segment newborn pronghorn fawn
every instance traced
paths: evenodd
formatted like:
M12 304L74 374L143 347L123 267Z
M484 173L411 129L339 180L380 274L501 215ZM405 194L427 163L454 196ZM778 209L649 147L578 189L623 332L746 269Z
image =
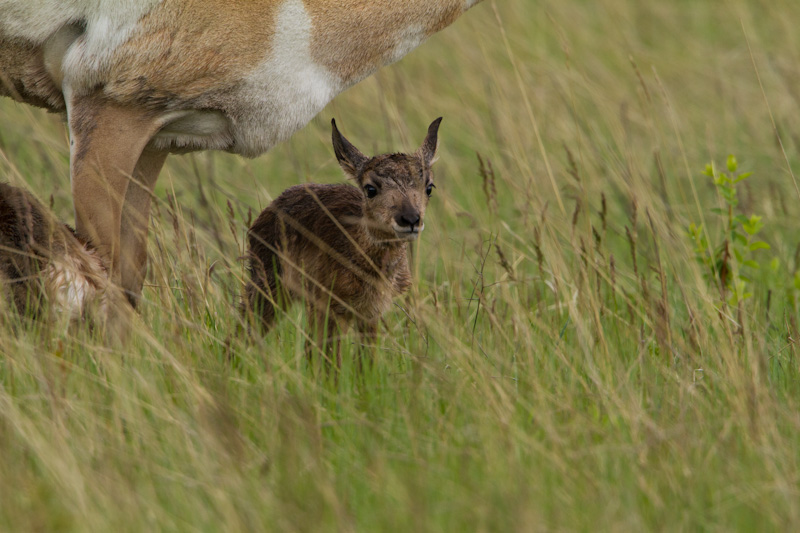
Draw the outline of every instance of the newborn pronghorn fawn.
M344 172L357 183L357 188L347 184L324 185L309 184L290 187L271 203L259 216L249 231L250 280L245 289L245 307L253 312L265 330L274 323L276 305L298 298L304 299L308 308L309 323L315 342L341 367L340 345L335 333L354 320L360 333L370 339L375 338L379 320L391 305L392 298L406 291L412 285L408 260L408 243L416 239L424 228L425 210L434 185L431 167L436 158L440 117L431 124L422 146L414 154L385 154L368 158L342 136L332 120L332 137L334 152Z
M0 182L0 287L6 300L11 299L19 313L34 316L45 315L44 302L49 303L52 314L66 314L71 321L91 316L103 320L116 294L121 299L121 293L110 285L108 273L100 256L94 249L78 239L70 228L56 221L44 207L27 191Z

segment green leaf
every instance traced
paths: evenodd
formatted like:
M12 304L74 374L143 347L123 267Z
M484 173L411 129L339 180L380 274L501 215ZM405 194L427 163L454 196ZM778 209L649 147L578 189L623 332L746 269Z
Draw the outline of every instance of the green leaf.
M733 155L729 155L727 159L727 164L726 162L727 167L730 172L735 172L738 166L738 163L736 159Z
M748 218L747 222L742 223L742 229L752 236L757 230L758 225L760 221L760 217L754 215Z
M749 260L742 262L742 265L757 270L761 267L760 266L756 261L752 260Z
M740 174L734 179L733 183L737 183L746 179L752 175L754 173L750 172Z
M746 246L748 244L748 240L746 236L739 232L733 232L732 235L733 238L736 243L739 244Z
M710 211L711 212L718 215L722 215L726 214L727 211L721 208L711 208Z
M750 243L749 248L752 252L753 251L761 249L771 249L770 245L767 243L763 241L758 241Z
M764 227L764 223L760 222L761 217L755 217L751 217L750 222L742 224L742 229L751 236L757 233ZM758 220L753 221L754 218Z
M714 172L716 173L712 176L714 184L719 187L729 186L730 181L725 173L718 173Z

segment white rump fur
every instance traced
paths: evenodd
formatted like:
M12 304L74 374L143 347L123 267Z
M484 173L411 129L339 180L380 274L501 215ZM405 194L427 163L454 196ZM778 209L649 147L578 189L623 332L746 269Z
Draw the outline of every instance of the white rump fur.
M52 304L59 314L67 317L71 320L78 320L84 317L87 310L90 306L96 305L99 312L98 316L106 316L108 309L108 295L106 290L109 282L106 271L100 258L94 251L82 246L49 263L44 271L45 289Z

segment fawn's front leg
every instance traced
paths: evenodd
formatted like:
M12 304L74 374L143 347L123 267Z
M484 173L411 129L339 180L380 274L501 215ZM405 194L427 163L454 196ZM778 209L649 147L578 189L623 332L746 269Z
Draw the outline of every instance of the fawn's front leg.
M318 350L322 353L326 369L330 371L334 364L336 369L337 375L341 368L341 334L343 325L329 309L322 311L314 308L308 310L309 322L309 327L313 341L312 345L307 344L306 351L310 363L314 363L311 357L313 352Z
M364 359L366 359L368 367L372 369L374 362L374 350L376 345L379 321L375 320L373 321L359 321L357 328L359 335L359 343L357 347L355 358L355 365L358 373L363 375L364 369Z

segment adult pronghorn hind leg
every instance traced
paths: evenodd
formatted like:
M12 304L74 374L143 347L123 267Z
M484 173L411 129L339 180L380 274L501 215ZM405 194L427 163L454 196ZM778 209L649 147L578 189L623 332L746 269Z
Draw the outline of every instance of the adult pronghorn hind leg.
M151 201L156 181L168 152L144 149L134 171L134 178L128 186L122 208L121 231L120 237L121 283L130 303L135 307L141 294L147 266L147 239Z
M91 94L77 96L71 95L67 98L68 118L71 141L71 176L77 233L95 246L102 256L110 269L112 280L119 285L123 279L131 283L132 275L122 270L130 268L130 262L121 263L121 231L122 207L125 200L129 184L146 146L161 125L156 114L139 108L127 107L112 102L97 91ZM142 164L147 167L155 166L147 156Z

